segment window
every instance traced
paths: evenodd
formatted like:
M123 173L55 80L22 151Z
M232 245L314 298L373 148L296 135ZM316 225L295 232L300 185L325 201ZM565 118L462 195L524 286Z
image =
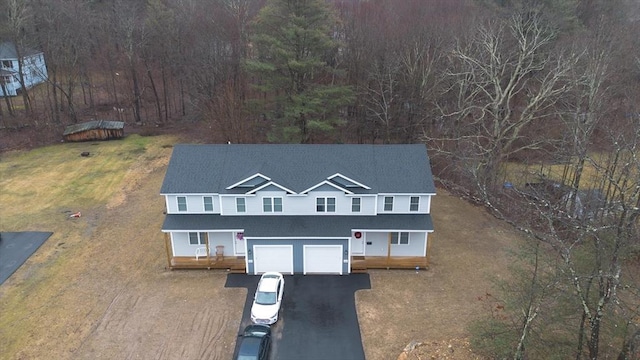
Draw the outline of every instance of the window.
M316 211L319 212L335 212L336 210L336 198L328 198L320 197L316 199Z
M419 209L419 199L421 199L417 196L412 196L410 200L410 211L418 211Z
M212 212L213 210L213 198L209 196L205 196L203 199L204 207L204 211L208 212Z
M11 68L9 69L13 68L13 65L11 60L3 60L2 63L2 67L7 68Z
M187 206L186 197L182 196L178 196L177 199L178 211L183 212L187 211Z
M206 233L202 232L198 233L199 232L189 232L189 241L190 245L205 245L206 243Z
M393 197L391 196L385 196L384 199L384 211L393 211Z
M263 212L282 212L283 209L282 204L282 198L278 197L267 197L263 198Z
M391 244L395 244L408 245L409 243L409 233L407 232L395 232L391 233Z
M354 212L360 212L361 210L361 198L352 198L351 205L351 211Z
M236 198L236 210L238 213L242 213L246 212L246 199L244 198Z

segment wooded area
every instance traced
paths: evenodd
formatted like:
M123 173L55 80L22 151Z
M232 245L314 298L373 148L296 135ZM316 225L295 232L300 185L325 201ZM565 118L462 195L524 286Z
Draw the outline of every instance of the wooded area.
M155 0L0 0L0 40L16 43L18 55L34 48L44 52L48 71L47 83L22 90L19 96L0 99L0 130L8 134L27 131L41 141L57 141L65 126L94 119L115 120L141 126L195 128L210 142L389 143L426 143L439 183L469 197L531 236L531 244L520 251L509 277L500 279L501 294L486 295L490 318L475 327L477 351L493 358L638 358L640 351L640 157L640 2L632 0Z

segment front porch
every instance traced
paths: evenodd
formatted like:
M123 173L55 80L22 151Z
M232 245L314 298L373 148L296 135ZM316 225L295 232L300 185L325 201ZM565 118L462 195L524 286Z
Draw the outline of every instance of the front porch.
M429 264L428 257L398 256L390 257L392 256L351 256L351 273L366 273L368 269L414 269L417 267L424 269L428 268Z
M168 258L169 269L226 269L233 273L246 273L246 269L245 258L241 256L226 256L217 258L214 256L195 258L197 257L179 256L178 256Z

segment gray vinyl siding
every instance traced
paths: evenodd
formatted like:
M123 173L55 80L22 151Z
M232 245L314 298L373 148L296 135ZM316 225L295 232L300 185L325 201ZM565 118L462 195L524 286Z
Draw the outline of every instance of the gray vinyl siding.
M173 251L173 256L186 256L190 257L195 256L195 252L197 248L207 246L205 245L191 245L189 242L188 230L184 232L171 232L171 235ZM224 256L230 256L234 255L233 232L206 232L208 235L211 256L215 254L215 246L220 245L224 246Z
M409 244L391 244L391 256L426 256L425 250L426 248L427 232L409 232ZM389 236L389 232L365 232L365 256L387 256Z
M221 196L221 214L227 216L239 215L243 216L252 215L274 215L271 213L263 213L262 202L262 197L281 197L283 202L283 212L276 214L284 215L375 215L376 211L376 197L367 195L347 196L342 192L338 191L313 191L305 195L288 195L283 191L278 191L268 192L260 191L255 194L245 195ZM316 213L316 199L319 197L332 197L336 199L336 213ZM240 214L236 210L236 197L241 197L245 198L246 212ZM352 197L359 197L361 200L361 211L355 213L351 211L351 201ZM214 211L218 206L217 201L214 201ZM420 206L422 210L423 202L421 200ZM409 205L407 199L407 210Z
M203 194L193 195L187 195L178 194L174 195L166 195L166 204L168 213L184 213L186 212L179 212L178 210L177 197L185 197L187 204L187 209L186 213L193 213L191 214L199 213L220 214L220 201L218 195ZM208 196L212 197L213 207L213 211L204 211L204 196Z
M344 251L349 249L349 238L341 239L251 239L247 238L247 248L251 249L251 253L247 255L247 274L253 274L254 272L253 253L254 255L253 246L256 245L293 245L293 261L294 273L303 273L304 261L304 245L342 245L343 249L343 274L349 274L349 257L347 251L347 256L344 255Z

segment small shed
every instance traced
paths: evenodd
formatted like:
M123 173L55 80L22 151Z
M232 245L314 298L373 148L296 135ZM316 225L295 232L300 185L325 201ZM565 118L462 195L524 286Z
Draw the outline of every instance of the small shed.
M76 142L83 141L106 140L119 139L124 137L124 122L119 121L97 120L91 121L67 126L63 134L64 141Z

